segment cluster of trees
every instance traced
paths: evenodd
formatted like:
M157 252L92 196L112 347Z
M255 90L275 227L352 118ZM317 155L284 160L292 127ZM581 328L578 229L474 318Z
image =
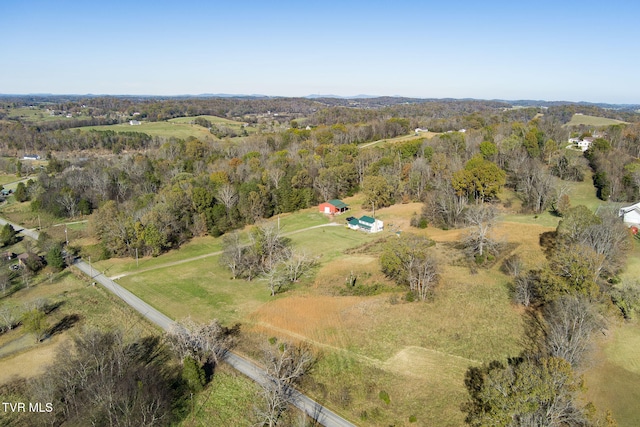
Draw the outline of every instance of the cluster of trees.
M544 238L549 261L542 269L524 271L522 260L514 256L506 259L502 270L514 277L514 302L528 307L529 318L527 323L526 348L521 355L505 362L494 361L481 367L469 368L465 382L470 398L463 407L470 425L478 426L499 425L548 425L552 426L573 425L590 426L603 421L595 413L591 404L583 401L581 394L584 388L577 372L584 367L590 353L593 334L604 327L605 318L602 313L611 301L618 304L623 314L635 310L639 302L637 292L612 288L611 281L624 265L625 254L629 247L629 232L612 211L600 210L597 216L582 205L567 210L556 231Z
M395 281L398 285L408 286L410 294L420 300L424 301L431 296L434 288L437 284L439 276L438 267L438 262L431 248L435 245L433 241L425 237L409 234L404 234L398 238L390 240L385 243L380 259L381 268L384 274Z
M239 338L239 325L229 328L222 326L215 320L203 324L186 319L177 323L163 336L130 337L120 330L85 329L63 344L50 367L43 374L28 381L18 380L5 387L12 395L28 401L48 403L50 409L39 412L18 412L8 414L5 421L12 425L44 425L155 426L174 425L190 413L193 394L201 392L213 378L216 366L237 343ZM275 341L263 347L261 391L256 397L254 419L258 425L275 426L294 420L286 413L295 401L294 388L314 366L316 358L307 346ZM23 315L23 324L37 322L34 309Z
M599 198L606 201L636 201L640 196L640 164L637 160L640 155L640 127L637 123L632 125L617 125L608 127L605 132L605 136L596 138L589 149L585 152L585 156L594 172L593 181Z
M12 384L12 394L32 402L48 402L53 410L34 413L18 413L11 415L7 422L12 425L46 425L147 426L172 425L188 414L191 395L201 390L211 378L215 364L237 342L239 327L225 328L216 321L200 324L188 320L178 324L164 336L148 336L132 339L119 330L85 329L61 346L51 366L41 375L26 382L22 380ZM21 323L26 326L42 324L42 310L35 307L24 312Z
M251 280L257 277L261 277L268 283L268 287L272 296L284 289L288 284L296 282L315 264L317 259L303 252L296 251L291 247L289 239L283 236L277 227L267 225L255 227L250 233L248 242L242 242L238 233L232 233L226 236L223 241L223 253L220 260L221 264L230 270L233 279L240 278Z

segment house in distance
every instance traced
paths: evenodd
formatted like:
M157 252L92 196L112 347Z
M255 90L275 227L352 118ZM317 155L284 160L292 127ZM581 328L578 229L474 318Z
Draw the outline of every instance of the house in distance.
M348 227L355 230L361 230L367 232L374 233L378 232L383 231L383 221L374 218L369 216L363 216L360 218L351 218L348 222Z
M349 209L348 205L340 200L336 199L332 199L319 205L319 212L327 214L339 214L344 212Z

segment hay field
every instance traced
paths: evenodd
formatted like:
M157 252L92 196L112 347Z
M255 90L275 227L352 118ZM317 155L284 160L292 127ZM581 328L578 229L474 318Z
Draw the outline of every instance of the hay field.
M598 339L598 346L593 363L585 373L585 384L587 388L587 398L593 401L597 408L604 410L610 409L619 427L636 427L640 421L640 415L638 403L640 399L640 358L637 351L640 347L640 325L637 320L621 325L617 325L609 330L609 336Z
M210 140L217 140L217 138L204 127L193 124L168 122L164 121L158 122L147 122L143 121L141 125L132 126L128 123L110 125L94 126L88 126L74 129L80 129L84 131L95 130L101 131L128 132L135 132L147 134L153 137L185 139L192 136L203 141Z
M566 127L583 125L601 127L619 124L623 124L627 122L618 120L600 117L580 114L574 114L570 122L569 122L562 126Z

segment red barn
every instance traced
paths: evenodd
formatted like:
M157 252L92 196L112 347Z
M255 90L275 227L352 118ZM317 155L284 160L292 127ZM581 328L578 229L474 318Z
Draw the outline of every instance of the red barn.
M319 212L327 214L338 214L344 212L348 210L348 205L341 201L337 199L333 199L319 205Z

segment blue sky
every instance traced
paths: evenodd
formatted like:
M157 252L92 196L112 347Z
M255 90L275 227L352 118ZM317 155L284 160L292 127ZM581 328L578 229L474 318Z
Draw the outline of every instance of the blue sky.
M424 1L262 1L125 1L9 0L0 2L0 93L109 94L137 94L164 95L222 93L304 96L311 94L355 95L359 94L441 98L532 99L625 103L640 103L639 2L631 0L593 1Z

